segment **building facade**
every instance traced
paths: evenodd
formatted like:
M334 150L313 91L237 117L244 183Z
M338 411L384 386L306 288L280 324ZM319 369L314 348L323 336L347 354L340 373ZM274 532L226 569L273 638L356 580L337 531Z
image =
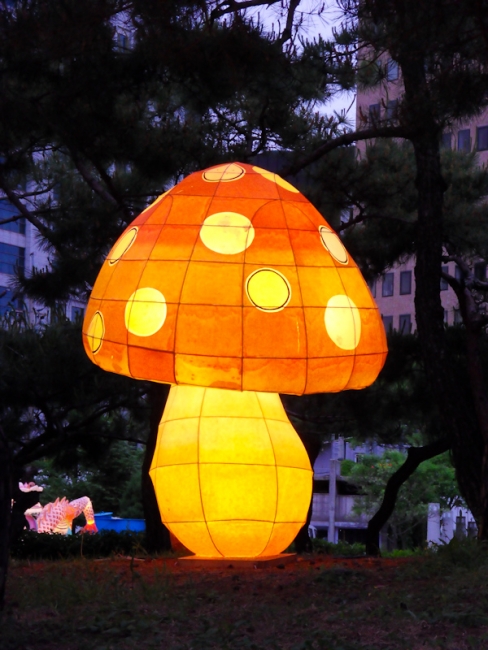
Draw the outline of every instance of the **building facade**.
M395 330L406 333L414 332L416 327L414 301L415 289L414 267L415 259L403 260L386 271L383 276L370 283L370 288L380 309L386 330ZM385 68L385 80L378 86L370 90L358 90L356 106L356 123L358 129L379 122L395 122L398 104L404 89L403 84L397 63L386 55L380 62ZM488 109L468 122L457 124L443 134L441 144L442 148L467 152L476 151L479 165L488 164ZM461 322L457 298L445 279L440 282L440 292L446 325L453 325ZM480 261L474 267L475 276L481 280L486 280L486 262ZM452 261L441 269L454 277L460 278L460 269ZM361 141L357 147L359 157L363 154L368 145L368 141Z
M52 315L49 309L22 295L16 288L15 281L18 276L30 275L34 269L41 270L50 264L49 255L40 244L38 231L32 224L19 214L15 207L5 198L0 198L0 322L6 324L14 319L18 320L24 317L33 325L39 325L49 322ZM64 314L72 321L82 318L84 312L84 303L74 298L57 306Z
M322 449L314 464L314 483L310 531L311 537L326 538L333 543L341 541L350 543L365 542L369 517L364 514L358 514L354 509L359 492L357 486L347 477L341 476L341 461L348 460L358 463L364 455L382 456L387 447L374 441L366 442L360 445L354 445L343 437L337 437L333 440L324 442ZM386 531L381 537L380 541L382 548L386 548L387 539ZM394 449L403 449L396 445Z

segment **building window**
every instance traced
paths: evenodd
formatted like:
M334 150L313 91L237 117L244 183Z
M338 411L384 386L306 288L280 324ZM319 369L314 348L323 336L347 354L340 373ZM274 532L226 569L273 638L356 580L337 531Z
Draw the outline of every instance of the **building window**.
M389 59L387 63L386 70L386 77L387 81L394 81L398 80L399 76L399 67L397 62L392 59Z
M52 324L57 323L61 323L65 321L67 317L66 310L66 301L57 300L51 309L50 314L50 321Z
M464 280L464 274L460 267L456 265L455 268L455 279L460 282Z
M462 324L462 317L461 312L459 308L454 308L454 324Z
M404 314L399 316L399 329L400 333L405 334L410 334L411 332L412 327L411 318L410 314Z
M476 137L477 139L477 150L479 151L488 150L488 126L477 127Z
M4 316L8 312L13 310L17 311L22 309L22 300L12 291L5 287L0 287L0 315Z
M485 281L486 279L486 263L482 262L481 262L474 264L474 275L477 280L481 281Z
M380 118L380 105L381 104L377 103L375 104L369 105L369 118L371 122L375 122L379 120Z
M71 321L76 322L81 322L81 321L84 317L84 308L75 306L71 306Z
M451 150L452 148L452 133L448 132L450 133L446 133L442 134L441 141L441 148L444 149Z
M470 129L465 129L458 132L458 151L469 152L471 151L471 146Z
M371 279L367 281L367 283L373 297L374 298L376 298L376 281L375 279Z
M387 102L386 113L386 119L391 120L395 119L396 118L397 108L397 100L391 100Z
M391 333L393 330L393 316L386 316L382 315L383 324L385 329L386 333Z
M411 294L412 288L412 271L402 271L400 274L400 295L406 295Z
M116 47L115 49L120 52L126 51L131 48L130 47L130 42L129 37L125 34L120 32L116 34Z
M441 277L440 282L440 291L444 291L448 290L449 286L448 282L445 278ZM449 273L449 269L448 265L444 265L440 268L442 268L442 272L447 274Z
M12 222L4 223L0 223L0 227L1 229L25 235L26 229L25 223L25 219L22 217L17 220Z
M394 288L394 274L392 271L391 273L387 273L383 276L382 285L382 296L384 297L393 296Z
M18 212L14 206L6 199L0 199L0 228L9 231L25 235L25 218L20 217L15 221L11 221L7 223L1 223L1 222L18 215Z
M11 245L4 243L0 243L0 273L4 273L10 275L15 275L16 273L23 274L25 266L25 250L24 248Z

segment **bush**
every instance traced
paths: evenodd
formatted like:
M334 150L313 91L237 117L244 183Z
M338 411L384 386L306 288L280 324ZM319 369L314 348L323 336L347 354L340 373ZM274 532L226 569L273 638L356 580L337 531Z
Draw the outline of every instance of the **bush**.
M313 550L318 553L323 553L328 555L345 557L358 556L365 556L365 545L360 543L354 543L350 544L346 542L341 542L334 544L324 539L313 538L312 541Z
M13 545L11 549L11 557L18 559L60 559L74 557L105 557L116 554L127 555L138 555L147 553L144 548L145 534L130 531L118 532L107 530L94 534L86 534L66 535L43 533L39 533L32 531L25 531Z
M486 542L480 542L476 539L465 538L461 539L454 537L449 543L445 544L435 545L429 549L429 556L437 564L452 567L459 567L463 569L475 569L488 564L488 546Z
M394 549L391 551L382 551L381 553L382 557L395 559L400 558L407 558L420 556L424 556L426 553L425 547L417 547L413 549Z

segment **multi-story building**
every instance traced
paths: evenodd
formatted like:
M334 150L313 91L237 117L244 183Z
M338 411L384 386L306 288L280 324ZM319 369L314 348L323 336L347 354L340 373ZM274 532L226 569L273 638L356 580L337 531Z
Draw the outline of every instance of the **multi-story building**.
M392 329L407 333L416 330L414 301L415 289L414 267L415 263L412 258L392 266L382 277L370 283L370 287L379 307L387 330ZM404 90L399 68L395 61L386 55L382 61L386 68L385 80L376 88L369 90L359 90L357 94L356 111L356 122L358 127L381 121L395 120L398 102ZM479 165L488 163L488 109L481 114L468 122L457 124L443 134L441 146L445 148L467 152L477 151ZM446 324L451 325L461 322L456 296L445 280L441 280L440 289ZM486 263L480 261L475 266L474 271L477 278L481 280L486 279ZM459 277L460 269L452 261L442 269L454 277ZM365 150L367 143L363 141L357 145L360 156Z
M18 213L15 207L5 198L0 198L0 321L15 313L25 315L33 325L49 321L51 315L48 309L21 295L14 287L14 280L17 275L29 274L35 269L41 270L49 265L49 256L40 245L38 231L34 226ZM84 312L84 305L81 301L73 299L60 306L70 320L81 318Z
M381 312L385 329L389 331L396 330L403 333L412 333L416 328L414 298L415 292L414 259L410 258L404 262L396 264L385 272L380 278L369 282L369 286ZM461 322L457 299L447 280L441 279L440 286L441 298L444 311L444 320L447 325L452 325ZM442 270L458 278L460 271L454 262L444 265ZM480 262L474 270L479 273L478 278L483 279L486 273L486 264Z
M36 230L22 217L9 221L19 214L6 198L0 198L0 316L4 316L9 312L15 311L22 312L27 304L29 311L34 307L31 301L25 302L20 294L13 289L13 279L20 274L29 273L34 267L43 268L48 262L46 254L41 250L36 239Z

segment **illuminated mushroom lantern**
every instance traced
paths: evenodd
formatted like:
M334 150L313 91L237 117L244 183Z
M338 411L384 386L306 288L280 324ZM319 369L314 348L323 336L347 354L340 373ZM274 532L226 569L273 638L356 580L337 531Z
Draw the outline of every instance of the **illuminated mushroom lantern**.
M92 361L106 370L136 378L173 384L160 425L156 450L150 471L163 522L185 546L201 557L264 557L278 554L289 545L305 521L312 490L312 472L306 451L284 412L278 393L298 394L360 389L374 382L386 358L386 339L378 309L362 276L339 239L307 199L278 175L246 164L232 163L193 173L150 205L121 235L103 265L88 303L83 331L85 348Z

